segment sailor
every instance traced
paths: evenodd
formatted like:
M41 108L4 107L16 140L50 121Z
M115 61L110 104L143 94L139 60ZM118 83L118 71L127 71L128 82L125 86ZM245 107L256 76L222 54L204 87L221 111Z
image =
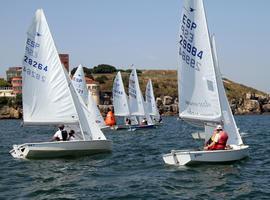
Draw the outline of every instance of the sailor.
M224 150L226 148L226 144L228 139L228 135L223 129L221 125L218 125L212 136L208 142L206 144L204 148L206 150Z
M141 125L147 125L148 123L146 119L147 118L143 118L142 122L141 120Z
M57 130L52 139L52 141L66 141L68 136L67 132L64 128L64 125L62 124L58 126L58 132Z
M70 130L68 138L69 141L74 141L75 139L75 131L74 130Z
M126 118L125 122L127 126L128 125L131 125L131 119L130 118Z

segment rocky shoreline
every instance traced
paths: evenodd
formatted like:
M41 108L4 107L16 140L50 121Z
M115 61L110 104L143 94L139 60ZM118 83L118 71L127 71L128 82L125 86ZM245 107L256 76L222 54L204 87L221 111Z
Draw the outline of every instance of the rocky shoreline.
M254 114L258 115L263 114L270 114L270 96L265 96L254 93L247 93L245 97L238 100L233 98L229 100L230 104L233 114L238 115L247 115ZM157 105L161 115L168 116L177 115L179 111L178 108L178 99L170 96L165 96L163 97L158 97L156 100ZM0 107L0 119L18 119L22 118L22 108L18 107L9 106L5 105ZM105 116L108 111L114 107L111 105L99 105L102 115Z

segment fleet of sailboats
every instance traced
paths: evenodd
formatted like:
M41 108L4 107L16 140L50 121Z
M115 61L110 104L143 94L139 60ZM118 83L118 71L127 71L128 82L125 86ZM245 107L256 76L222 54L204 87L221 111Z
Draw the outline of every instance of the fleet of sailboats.
M163 159L166 164L175 165L184 165L205 162L215 162L213 163L233 161L242 159L248 156L248 146L244 145L240 135L230 108L226 95L218 65L216 50L214 39L210 39L202 0L185 0L183 7L180 27L179 50L179 66L178 70L179 100L179 117L190 123L199 124L205 127L205 141L208 141L212 134L216 125L221 124L229 136L227 143L231 149L223 150L209 150L205 151L189 150L173 150L168 154L163 155Z
M85 77L82 65L79 65L74 75L71 79L61 63L48 25L42 9L38 9L28 30L22 71L23 83L23 121L25 126L29 125L42 126L65 124L70 129L75 130L76 141L62 141L27 143L14 146L10 153L15 158L29 159L36 158L48 158L68 156L81 156L112 151L112 141L107 140L101 129L106 127L104 120L86 85ZM189 123L204 126L204 132L193 136L204 138L206 142L211 136L216 125L222 125L229 136L227 143L231 149L221 150L173 150L169 153L163 155L164 163L171 165L187 165L196 163L209 162L216 163L240 160L248 156L248 146L243 143L230 108L223 84L219 67L214 36L209 36L206 18L202 0L184 0L180 27L179 42L179 64L178 73L179 117ZM123 118L123 123L114 127L116 129L133 129L152 128L162 121L156 103L151 78L148 82L145 91L145 100L140 89L137 72L134 67L129 75L128 95L126 94L121 74L119 71L114 80L112 92L113 98L114 115Z

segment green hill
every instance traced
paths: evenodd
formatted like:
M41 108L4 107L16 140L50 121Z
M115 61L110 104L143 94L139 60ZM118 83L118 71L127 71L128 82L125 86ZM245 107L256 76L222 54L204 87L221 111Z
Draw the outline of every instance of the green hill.
M174 70L142 70L142 73L139 73L138 75L141 89L144 95L146 85L149 78L152 80L154 91L156 97L167 96L178 97L177 80L177 72ZM246 93L253 93L264 96L268 94L265 93L250 87L240 84L234 82L228 79L224 78L224 83L227 94L229 100L234 99L238 100L241 98L245 98ZM113 83L114 77L116 76L116 72L109 74L93 74L93 77L98 80L102 76L106 76L107 80L100 84L101 88L101 91L111 91ZM128 85L129 73L122 71L121 73L126 90L127 90Z

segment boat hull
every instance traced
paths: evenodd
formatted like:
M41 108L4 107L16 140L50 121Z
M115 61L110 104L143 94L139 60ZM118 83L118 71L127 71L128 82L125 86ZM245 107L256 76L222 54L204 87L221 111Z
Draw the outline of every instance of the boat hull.
M117 125L112 127L111 129L116 130L132 130L143 129L147 129L154 128L158 125L154 124L156 125Z
M131 128L134 129L148 129L155 128L155 125L132 125Z
M240 160L248 156L248 150L249 146L245 145L238 146L236 145L231 145L232 149L225 150L205 151L183 150L172 150L171 153L163 155L163 159L166 164L171 165L189 165L203 163L216 163L231 162L235 161Z
M74 157L90 155L100 153L110 152L112 149L112 142L109 140L94 140L90 141L69 141L53 142L31 143L27 143L19 145L13 145L13 149L9 152L14 158L31 159L53 158L66 157Z

